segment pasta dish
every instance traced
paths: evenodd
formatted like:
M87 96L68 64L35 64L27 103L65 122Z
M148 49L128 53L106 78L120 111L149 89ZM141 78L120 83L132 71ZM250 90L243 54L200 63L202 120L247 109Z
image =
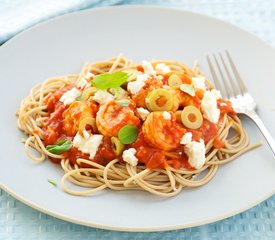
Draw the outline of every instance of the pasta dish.
M216 90L211 83L200 70L197 63L190 67L177 61L143 61L138 66L124 56L117 56L104 61L84 65L80 73L51 78L32 88L29 94L21 103L20 108L17 112L18 118L18 127L28 136L24 140L25 152L33 160L40 162L47 159L60 165L65 172L61 182L62 189L69 194L78 195L86 195L93 194L103 189L124 190L133 189L144 190L157 195L169 197L176 195L185 187L193 188L201 186L209 182L214 176L220 165L230 162L243 153L257 146L249 144L249 139L230 101L222 98L220 91Z

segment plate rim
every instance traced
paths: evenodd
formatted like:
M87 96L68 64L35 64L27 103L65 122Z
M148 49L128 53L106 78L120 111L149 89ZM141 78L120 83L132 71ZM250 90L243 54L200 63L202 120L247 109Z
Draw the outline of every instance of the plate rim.
M105 230L109 230L121 232L123 231L132 232L159 232L189 228L196 227L217 222L228 218L236 215L254 207L262 202L266 200L274 194L275 194L275 190L261 198L250 204L249 204L243 208L238 209L229 213L220 215L204 221L199 221L195 223L185 224L179 224L170 226L142 228L140 227L135 228L131 227L121 227L108 225L104 225L90 222L84 221L80 219L72 217L68 217L63 214L53 211L47 209L39 206L39 205L32 202L19 195L7 187L0 183L0 188L5 191L13 197L23 203L32 208L50 216L57 218L64 221L84 226L96 228Z
M235 25L233 23L225 21L225 20L217 18L213 16L202 13L175 7L173 6L152 5L152 4L145 5L139 4L135 4L131 5L119 5L96 7L92 8L82 9L75 11L62 14L63 15L54 16L48 19L42 20L29 27L26 28L16 34L2 44L0 45L0 49L16 39L22 35L20 34L25 34L29 31L31 31L36 28L38 28L42 25L47 24L50 22L57 21L62 18L65 18L74 15L80 15L86 12L103 11L115 8L118 9L128 8L131 9L139 9L137 8L144 9L157 9L162 10L179 12L184 13L196 15L201 17L205 17L211 19L215 21L221 22L224 24L231 26L231 27L248 34L256 40L270 47L275 51L275 47L271 45L272 44L266 41L265 41L258 36L253 32L251 32L245 29Z

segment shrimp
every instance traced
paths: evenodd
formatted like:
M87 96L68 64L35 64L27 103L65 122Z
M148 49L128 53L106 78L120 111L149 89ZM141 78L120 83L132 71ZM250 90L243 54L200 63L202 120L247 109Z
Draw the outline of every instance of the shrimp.
M145 86L138 92L136 94L132 94L132 98L135 103L137 107L141 107L146 108L146 99L150 92L151 92L155 89L162 88L163 84L161 80L157 78L152 78L154 79L148 79L146 82Z
M63 116L64 120L63 121L63 128L66 135L71 136L75 136L79 128L79 123L80 125L81 120L87 117L95 117L95 107L91 105L96 105L86 101L76 101L71 104L70 104L69 108L64 111Z
M99 132L105 136L111 137L113 136L117 136L119 131L122 127L126 125L130 125L139 126L140 122L139 118L134 114L135 105L132 101L127 107L117 105L116 101L111 101L106 104L101 106L97 114L96 119L97 129L98 127Z
M178 87L175 87L171 90L177 100L179 107L192 106L196 106L194 107L200 108L200 99L197 95L193 96L192 96L185 92L181 91Z
M186 131L181 125L176 122L176 117L173 112L169 112L171 116L171 119L165 119L163 115L164 111L157 111L155 112L151 112L145 121L142 128L142 133L143 131L145 141L152 146L156 148L168 151L174 150L180 146L180 141L182 137Z

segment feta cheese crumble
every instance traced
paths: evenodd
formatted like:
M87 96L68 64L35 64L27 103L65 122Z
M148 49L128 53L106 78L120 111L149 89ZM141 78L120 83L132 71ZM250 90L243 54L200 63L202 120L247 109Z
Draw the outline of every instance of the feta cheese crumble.
M85 78L90 79L90 78L94 78L95 76L93 73L89 72L88 72L85 77Z
M90 137L90 133L89 135L88 131L84 130L83 133L84 138L87 139Z
M216 100L217 100L221 98L222 98L222 96L219 90L213 89L212 88L211 93L215 96Z
M204 94L204 96L201 102L201 106L203 113L204 117L211 122L216 123L218 122L220 115L220 111L217 107L217 104L216 93L211 91L206 91Z
M205 78L206 77L192 77L193 84L195 89L201 89L205 91L206 91Z
M97 134L92 135L88 134L87 136L87 132L83 134L84 136L84 137L77 133L73 140L73 146L78 148L81 152L86 153L90 155L89 158L92 159L93 159L102 141L103 137L103 135Z
M165 120L171 120L171 114L169 112L165 111L164 111L162 115Z
M188 133L185 133L181 139L180 144L184 144L184 145L192 142L192 133L190 132L186 132Z
M160 81L162 81L164 77L162 75L158 75L156 78Z
M141 81L144 82L148 80L149 76L149 75L145 73L146 74L138 74L137 77L137 81Z
M200 169L204 164L206 159L205 158L205 153L206 151L204 142L201 138L200 142L192 141L191 142L186 144L184 148L184 151L185 153L188 157L188 161L191 166L197 169Z
M151 75L155 76L156 74L156 72L153 67L151 63L146 61L142 61L142 66L144 70L145 73Z
M81 90L80 92L77 88L72 88L72 89L64 93L59 100L60 101L64 103L64 105L68 105L75 101L75 99L81 94Z
M145 121L147 117L150 113L148 110L141 107L136 109L138 110L137 111L142 120Z
M95 94L93 98L93 100L97 102L102 105L103 104L104 104L114 99L114 96L107 91L105 90L98 90Z
M128 149L123 151L122 157L124 161L128 163L133 166L136 166L138 162L138 160L135 155L136 153L136 149L134 148L130 148Z
M79 80L76 86L81 89L84 89L90 86L86 79L85 78L81 78L80 81Z
M129 82L127 88L128 88L128 92L129 91L133 94L135 94L139 92L145 85L146 84L142 81L132 81L134 82Z
M139 92L145 85L145 81L148 79L149 75L147 74L141 74L137 75L137 80L135 81L129 82L127 86L128 91L129 91L133 94L135 94Z
M163 63L160 63L156 65L156 69L155 67L157 73L160 74L164 75L170 72L171 72L171 71L170 67Z

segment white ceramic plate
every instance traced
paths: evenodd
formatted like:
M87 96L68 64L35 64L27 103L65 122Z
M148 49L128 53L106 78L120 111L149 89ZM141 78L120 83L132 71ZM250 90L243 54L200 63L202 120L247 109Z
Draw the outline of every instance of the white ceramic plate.
M22 135L17 129L15 113L21 99L27 95L32 86L52 76L78 72L84 62L91 62L104 59L122 53L136 61L155 59L175 59L190 64L197 58L200 62L203 70L208 74L205 59L206 54L226 49L230 51L245 81L259 106L259 113L273 135L275 135L274 91L275 87L275 50L252 35L228 24L209 17L183 11L149 7L117 7L91 10L67 15L37 26L15 37L0 48L0 76L1 82L0 95L1 105L0 130L1 134L0 143L1 156L0 161L1 170L0 179L0 186L17 198L32 207L59 218L73 222L100 228L133 231L157 231L195 226L219 220L250 208L273 194L275 189L275 159L265 142L262 147L247 153L228 165L222 166L213 180L207 185L197 189L187 190L173 198L166 199L135 191L119 192L107 190L95 196L83 197L70 196L47 182L48 178L59 181L63 174L58 166L47 162L38 165L27 158L20 142ZM243 119L245 127L248 131L252 142L264 141L256 127L249 120Z

